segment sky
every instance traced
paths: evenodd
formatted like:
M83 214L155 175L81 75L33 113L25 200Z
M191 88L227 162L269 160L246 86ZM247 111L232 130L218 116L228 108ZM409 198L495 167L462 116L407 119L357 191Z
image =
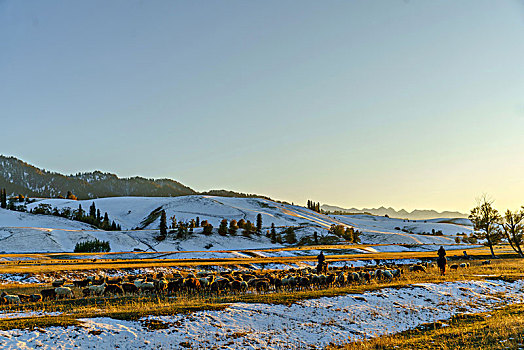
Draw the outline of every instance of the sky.
M519 208L524 202L524 1L453 1L233 1L26 1L4 0L0 2L0 154L14 156L39 167L68 174L96 170L112 172L124 177L173 178L196 190L223 189L262 194L303 205L308 199L342 207L379 207L468 211L481 194L490 194L499 210Z

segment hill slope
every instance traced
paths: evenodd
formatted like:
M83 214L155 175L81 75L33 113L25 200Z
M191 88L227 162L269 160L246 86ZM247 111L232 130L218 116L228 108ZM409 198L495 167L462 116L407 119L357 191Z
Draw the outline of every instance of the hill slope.
M238 235L223 237L215 233L211 236L200 235L201 228L195 229L195 235L187 240L170 239L160 243L153 238L158 235L159 215L150 215L165 209L168 218L174 215L178 221L188 221L199 217L201 221L206 220L216 228L222 219L233 220L249 220L254 223L258 214L262 216L264 233L274 223L279 233L287 226L299 227L296 230L297 237L310 236L315 232L324 237L332 224L340 224L354 227L363 232L361 238L363 243L404 244L435 244L442 245L453 244L456 233L471 232L471 228L467 221L431 220L424 222L403 222L403 220L369 215L343 215L329 216L317 213L302 207L279 203L269 200L257 198L239 198L192 195L176 197L117 197L78 201L62 199L42 199L28 205L29 210L41 204L48 204L59 209L67 207L75 210L80 204L86 210L93 202L102 213L107 212L111 220L121 225L124 231L114 231L108 232L94 229L82 223L56 217L4 210L0 210L0 250L11 252L60 251L72 251L75 243L81 240L97 238L110 241L112 251L131 251L135 249L161 252L165 251L206 250L205 246L212 242L214 249L234 249L262 247L276 247L263 235L248 239ZM432 228L443 231L443 236L424 235L423 232L431 232ZM401 247L384 247L389 250L408 249ZM395 227L412 231L413 233L402 232ZM125 231L137 227L143 228L136 231Z
M65 196L67 191L71 191L79 198L88 198L118 196L173 196L193 194L197 192L176 181L168 179L148 179L140 177L120 178L114 174L97 171L73 175L65 175L44 170L24 162L14 157L0 156L0 187L6 188L8 193L19 194L34 197L56 197L60 195Z

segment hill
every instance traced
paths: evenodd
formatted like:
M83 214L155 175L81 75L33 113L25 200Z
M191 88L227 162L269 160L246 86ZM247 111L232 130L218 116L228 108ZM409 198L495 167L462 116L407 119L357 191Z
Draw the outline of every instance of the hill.
M129 196L150 197L170 197L197 194L198 192L172 179L149 179L137 176L128 178L121 178L114 174L97 171L67 175L42 169L27 163L15 157L7 157L0 154L0 188L6 188L8 194L13 195L21 194L25 196L50 198L65 197L68 190L80 199ZM268 198L261 195L241 193L225 190L211 190L201 194L215 195L228 197L257 198Z

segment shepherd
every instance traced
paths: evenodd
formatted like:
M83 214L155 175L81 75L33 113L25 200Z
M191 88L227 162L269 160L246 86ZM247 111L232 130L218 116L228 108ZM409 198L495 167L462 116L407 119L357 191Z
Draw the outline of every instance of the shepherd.
M446 267L447 263L446 254L446 252L442 245L438 251L438 255L437 264L440 270L441 274L441 275L445 275Z
M318 262L316 270L317 270L317 274L319 274L326 270L327 270L327 265L325 262L325 257L322 251L321 251L319 255L317 257Z

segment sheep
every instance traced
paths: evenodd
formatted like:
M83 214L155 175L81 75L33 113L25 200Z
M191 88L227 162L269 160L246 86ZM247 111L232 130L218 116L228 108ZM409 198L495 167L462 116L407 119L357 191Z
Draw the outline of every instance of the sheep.
M94 294L94 295L98 296L102 295L106 287L106 283L104 282L103 284L99 285L92 285L88 286L89 291L90 289L90 294Z
M122 277L118 277L118 278L107 279L106 282L108 285L111 284L115 285L118 284L122 283L123 281Z
M18 296L22 302L31 302L32 300L31 296L30 295L22 294L18 294Z
M485 260L484 262L483 260L481 264L483 265L487 265L491 264L491 261L489 260Z
M73 281L73 285L76 287L80 288L84 288L88 286L91 282L91 280L87 279L83 279L85 280L77 280Z
M43 300L43 298L41 294L33 294L31 295L30 295L32 303L33 302L39 302Z
M117 295L115 294L123 295L124 293L123 289L119 286L115 284L108 284L105 288L103 295L106 296L110 294Z
M127 282L122 284L122 289L125 294L134 294L138 293L139 290L137 286L132 283L127 283Z
M55 289L43 289L45 290L41 290L40 294L42 295L43 300L50 300L55 299L56 295Z
M266 291L269 289L269 281L264 279L258 279L254 285L257 292Z
M61 298L68 298L75 299L73 291L68 287L57 287L56 289L55 287L56 299L57 300Z
M135 286L139 288L142 293L147 292L145 291L152 292L156 289L153 282L145 282L142 280L137 279L137 280L134 281Z
M56 288L57 287L63 286L65 283L65 279L61 279L63 280L56 280L52 282L52 286Z
M163 278L162 279L156 280L153 282L155 286L155 289L157 293L162 293L167 290L168 285L168 281Z
M167 288L167 292L170 294L176 293L176 292L180 291L183 286L183 278L179 278L168 282Z
M244 281L236 280L232 280L234 281L230 282L230 289L235 292L242 292L246 291L248 286L246 282Z
M410 266L410 271L415 272L422 272L427 273L427 272L425 267L421 265L412 265L414 266Z
M394 280L393 279L393 275L391 271L389 270L384 270L382 273L382 278L384 279L388 279L390 281Z
M471 265L467 262L463 263L462 262L459 266L461 267L459 268L469 268L470 266Z
M391 272L394 278L395 277L399 277L403 274L403 270L399 268L396 269L392 270L391 271Z
M450 267L451 270L457 270L459 267L459 265L457 264L452 264Z
M5 292L1 292L3 293L0 295L0 297L2 297L6 304L20 304L20 299L18 295L10 295Z
M186 278L184 281L184 287L190 292L198 291L201 287L199 280L194 277L190 277L192 278Z

